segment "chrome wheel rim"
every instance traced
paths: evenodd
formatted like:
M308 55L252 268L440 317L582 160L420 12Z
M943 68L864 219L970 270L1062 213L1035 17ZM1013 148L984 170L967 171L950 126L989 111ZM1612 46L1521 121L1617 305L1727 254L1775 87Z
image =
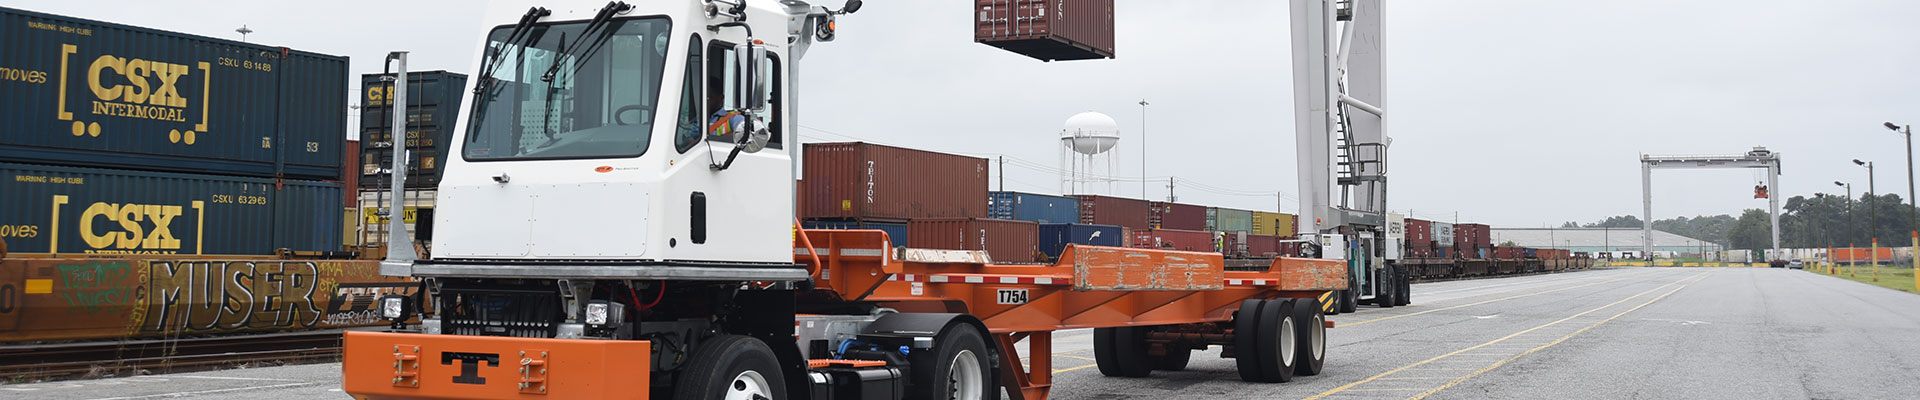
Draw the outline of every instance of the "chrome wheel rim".
M1283 367L1292 367L1295 363L1297 348L1295 329L1292 318L1283 318L1280 327L1279 342L1280 358Z
M948 399L953 400L983 400L984 375L981 370L981 365L971 350L961 350L950 363L948 378L950 387Z
M772 388L765 377L758 372L749 370L739 374L729 383L724 398L726 400L744 400L771 399Z

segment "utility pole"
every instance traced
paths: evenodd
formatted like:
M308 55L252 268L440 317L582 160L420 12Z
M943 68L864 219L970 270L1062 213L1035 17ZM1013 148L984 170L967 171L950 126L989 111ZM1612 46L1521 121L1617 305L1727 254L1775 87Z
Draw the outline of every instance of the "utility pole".
M1148 200L1147 182L1149 179L1147 173L1147 107L1150 103L1143 99L1137 103L1142 107L1141 112L1141 124L1142 172L1141 176L1142 184L1142 200Z
M1004 155L1003 155L997 157L998 159L999 187L999 191L1005 191L1005 160Z
M1168 193L1167 202L1172 203L1176 202L1176 198L1174 194L1174 177L1170 177L1167 184Z

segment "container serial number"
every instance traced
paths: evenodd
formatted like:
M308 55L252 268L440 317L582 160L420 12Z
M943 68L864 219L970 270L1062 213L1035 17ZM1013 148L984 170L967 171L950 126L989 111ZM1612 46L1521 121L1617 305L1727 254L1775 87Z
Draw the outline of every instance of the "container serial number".
M218 62L220 66L258 71L263 72L272 72L272 64L262 62L258 62L250 60L240 60L224 57L219 57Z

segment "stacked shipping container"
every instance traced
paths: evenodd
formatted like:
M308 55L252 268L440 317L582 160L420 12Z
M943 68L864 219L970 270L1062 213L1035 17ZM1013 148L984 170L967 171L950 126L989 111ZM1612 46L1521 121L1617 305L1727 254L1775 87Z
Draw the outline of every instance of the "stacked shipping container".
M987 159L856 142L852 143L810 143L805 145L803 159L807 188L800 216L806 219L841 219L901 222L917 218L979 218L987 216Z
M1287 237L1295 236L1297 232L1297 216L1291 214L1272 212L1253 211L1251 216L1252 220L1252 233L1260 235Z
M5 173L0 225L9 229L1 238L14 253L265 255L279 250L332 251L342 249L341 204L348 202L340 181L345 177L347 58L0 7L0 57L20 79L0 79L0 138L0 167Z
M432 215L437 196L437 187L451 146L467 79L465 75L444 71L423 71L408 73L405 131L405 144L408 156L402 215L409 232L418 240L430 240ZM394 77L390 74L366 74L361 77L361 100L364 105L359 127L364 143L357 174L362 175L359 188L361 240L367 243L385 243L387 234L386 213L392 202L391 187Z
M1079 221L1079 201L1071 197L1015 192L996 191L989 194L988 203L988 217L997 219L1022 220L1045 224L1075 223Z
M1093 195L1083 195L1078 196L1080 204L1080 222L1086 224L1115 225L1137 230L1150 229L1149 216L1152 208L1151 203L1143 200Z
M1039 225L1033 222L1023 221L970 218L953 219L913 219L908 224L908 246L912 248L964 250L985 250L993 261L1004 263L1029 263L1038 261L1040 256L1039 237Z
M1438 257L1434 254L1435 246L1433 239L1432 222L1427 220L1408 218L1405 220L1406 236L1406 247L1405 256L1412 258L1419 258Z
M1048 256L1047 260L1057 260L1068 244L1116 247L1126 247L1125 229L1119 226L1078 224L1043 224L1039 226L1039 239L1038 243L1041 252Z
M1165 202L1152 202L1149 223L1153 228L1164 229L1202 231L1207 230L1207 208L1202 206Z

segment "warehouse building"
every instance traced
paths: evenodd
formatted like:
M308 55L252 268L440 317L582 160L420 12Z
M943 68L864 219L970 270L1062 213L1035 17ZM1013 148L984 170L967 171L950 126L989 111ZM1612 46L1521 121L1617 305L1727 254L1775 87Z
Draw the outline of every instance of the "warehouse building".
M1491 232L1493 244L1510 242L1521 247L1562 249L1593 254L1612 253L1615 258L1632 258L1643 250L1642 230L1638 228L1493 228ZM1654 229L1652 233L1652 250L1656 257L1668 258L1673 257L1698 258L1700 254L1719 253L1723 250L1721 245L1695 238L1687 237Z

